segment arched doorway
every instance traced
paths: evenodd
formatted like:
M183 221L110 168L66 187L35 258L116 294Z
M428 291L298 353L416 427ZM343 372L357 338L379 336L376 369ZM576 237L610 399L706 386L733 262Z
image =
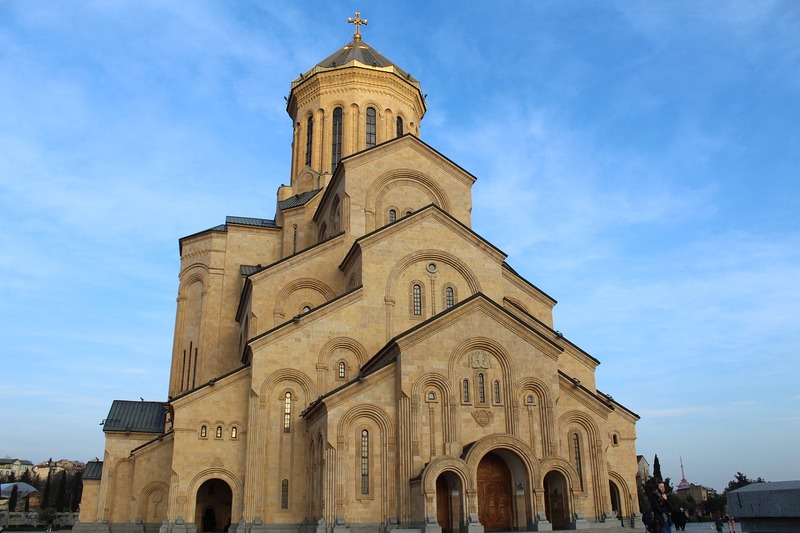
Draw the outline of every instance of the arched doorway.
M459 478L451 472L444 472L436 479L436 491L437 523L442 529L442 533L454 533L459 532L463 514L462 509L462 497L461 482Z
M611 500L611 505L612 509L616 516L621 516L622 512L620 492L617 486L613 481L609 481L610 496Z
M511 474L508 467L501 457L494 453L488 453L481 460L478 466L477 473L478 503L478 517L480 522L484 527L485 531L508 531L513 529L513 514Z
M218 479L210 479L203 483L197 491L195 513L195 524L198 532L225 531L231 522L232 490L225 481Z
M554 529L567 529L569 513L567 495L567 481L560 472L552 471L547 473L544 479L545 510L547 519L552 525Z

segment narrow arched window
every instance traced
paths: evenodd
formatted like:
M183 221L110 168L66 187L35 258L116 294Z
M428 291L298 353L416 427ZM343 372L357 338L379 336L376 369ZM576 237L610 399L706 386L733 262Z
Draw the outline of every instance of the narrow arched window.
M577 433L573 433L572 437L573 451L574 465L576 469L580 483L581 489L582 491L584 488L584 483L582 473L581 462L581 452L579 435Z
M327 225L324 221L320 227L318 235L318 242L321 242L325 240L327 236Z
M341 208L341 204L338 194L332 202L330 218L331 220L331 230L333 234L339 233L340 229Z
M207 436L207 427L206 425L202 425L200 429L200 437L202 438L206 438Z
M313 117L309 117L307 121L306 140L306 148L305 163L307 166L311 166L312 147L313 135Z
M291 425L291 407L292 397L291 392L286 392L284 400L284 432L289 434Z
M343 379L347 378L346 377L346 364L343 360L338 363L338 378Z
M455 300L454 291L453 287L445 287L445 308L450 308L454 306Z
M493 400L495 404L500 404L501 402L500 383L497 379L493 383Z
M231 439L237 439L238 437L238 430L236 426L233 426L231 429Z
M297 225L293 225L292 246L292 254L296 253L297 249L298 230Z
M215 433L215 437L218 439L221 439L222 437L222 426L217 426L216 429Z
M392 209L390 209L389 212L389 222L391 223L395 222L397 218L397 214L396 210Z
M417 316L422 315L422 301L421 286L418 284L414 284L412 289L413 305L413 314Z
M478 403L485 403L486 401L485 379L485 375L482 373L478 373L477 379L478 395Z
M398 116L396 120L396 136L399 137L403 135L404 133L403 117Z
M374 147L376 143L376 112L375 108L369 107L366 113L366 147L369 148Z
M289 483L288 479L283 479L281 482L281 509L288 509L289 489Z
M470 403L470 384L468 379L464 379L462 382L462 402L465 403Z
M332 153L331 172L334 172L341 159L342 151L343 119L342 121L342 108L338 107L333 111L332 130Z
M365 428L361 433L361 494L369 494L369 476L370 472L369 465L369 433Z

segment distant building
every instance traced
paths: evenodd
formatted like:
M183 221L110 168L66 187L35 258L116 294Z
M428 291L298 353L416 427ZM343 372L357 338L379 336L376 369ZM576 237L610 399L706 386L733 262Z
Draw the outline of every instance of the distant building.
M38 475L40 479L46 479L48 474L55 475L66 470L69 475L73 475L84 470L86 466L83 462L63 459L56 461L51 460L40 462L33 468L33 472Z
M646 481L650 478L650 466L648 462L643 455L637 455L637 472L636 476L637 486L642 487Z
M14 479L20 479L25 472L33 469L34 467L33 463L27 460L7 458L2 458L0 461L0 479L9 479L13 473Z

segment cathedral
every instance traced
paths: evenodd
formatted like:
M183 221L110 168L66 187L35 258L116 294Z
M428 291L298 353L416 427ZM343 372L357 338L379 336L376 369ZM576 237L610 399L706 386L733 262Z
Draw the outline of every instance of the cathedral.
M420 82L362 40L363 19L356 13L354 39L292 81L286 107L292 122L291 182L278 188L274 219L227 216L224 223L180 239L180 273L168 395L164 402L114 400L104 422L104 458L87 464L78 533L322 532L438 532L542 531L612 527L637 514L635 428L639 416L596 388L595 371L600 362L564 337L551 321L555 299L517 273L506 261L506 254L471 229L472 187L477 178L420 139L420 123L427 109Z

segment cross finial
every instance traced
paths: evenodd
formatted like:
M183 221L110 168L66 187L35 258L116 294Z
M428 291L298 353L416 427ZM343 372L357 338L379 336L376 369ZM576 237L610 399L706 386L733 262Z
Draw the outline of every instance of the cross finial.
M361 40L360 25L367 25L368 23L367 19L360 19L361 12L355 12L355 18L351 17L348 18L348 23L352 23L356 25L356 30L354 36L354 40Z

